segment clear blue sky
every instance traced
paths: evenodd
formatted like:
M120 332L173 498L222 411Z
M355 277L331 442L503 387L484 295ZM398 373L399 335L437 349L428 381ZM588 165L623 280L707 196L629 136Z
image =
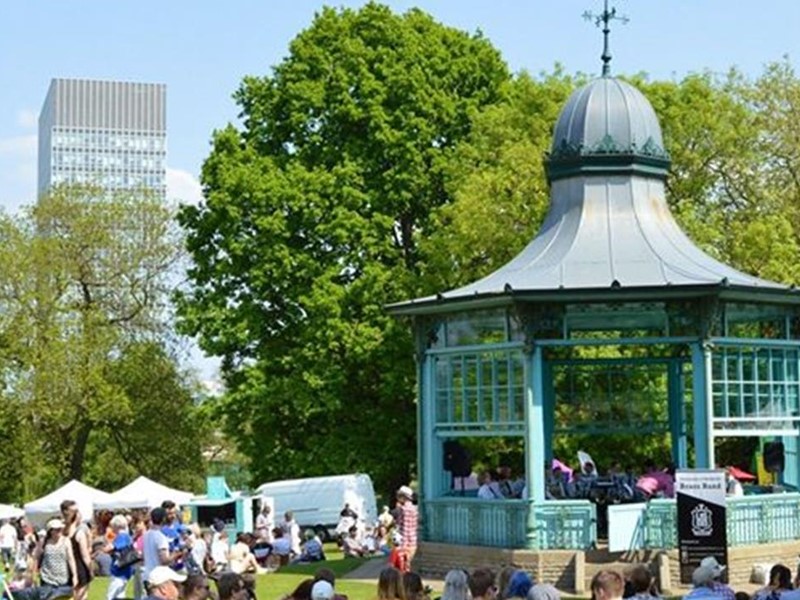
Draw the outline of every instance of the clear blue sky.
M259 0L195 1L173 0L0 0L0 206L9 211L33 201L36 182L36 120L51 77L78 77L167 83L168 109L168 156L170 195L190 200L198 193L196 178L208 150L211 131L237 118L231 95L245 74L265 74L286 55L289 40L309 24L322 3L310 0L273 1ZM794 65L800 57L800 3L796 0L763 0L759 3L731 0L615 0L619 11L631 19L627 25L615 27L612 35L613 73L648 72L653 79L679 78L688 73L706 70L722 72L735 65L752 77L760 73L764 64L788 56ZM471 31L479 29L498 47L512 69L538 73L560 62L568 72L599 72L602 40L598 31L580 17L585 10L602 11L601 0L423 0L387 2L399 13L417 5L445 24ZM364 2L333 2L334 6L360 6Z
M288 42L308 24L322 3L309 0L276 1L90 0L3 0L0 4L0 206L10 210L33 200L35 181L35 121L52 77L78 77L162 82L168 85L168 157L173 191L187 194L209 149L210 132L237 117L230 97L244 74L264 74L286 54ZM793 62L800 57L800 3L796 0L763 0L759 3L725 0L616 0L617 7L632 20L612 33L613 69L617 73L647 72L654 78L670 78L705 69L724 71L735 64L748 74L757 75L764 64L788 54ZM602 10L600 0L422 0L389 2L399 12L418 5L444 23L471 31L479 29L499 48L513 70L525 69L535 73L561 62L568 71L598 72L601 35L580 17L585 10ZM358 6L364 2L346 2L333 5Z

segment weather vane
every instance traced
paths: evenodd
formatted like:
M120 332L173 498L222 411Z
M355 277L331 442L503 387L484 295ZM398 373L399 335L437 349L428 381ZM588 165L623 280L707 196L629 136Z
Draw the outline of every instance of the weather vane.
M604 9L602 13L596 14L589 11L584 12L583 16L585 20L594 21L595 25L599 27L602 25L602 29L604 36L604 48L601 58L603 62L602 75L606 76L610 74L610 64L611 56L609 48L610 21L617 20L624 24L629 21L628 17L621 15L617 15L616 8L609 9L608 0L604 0Z

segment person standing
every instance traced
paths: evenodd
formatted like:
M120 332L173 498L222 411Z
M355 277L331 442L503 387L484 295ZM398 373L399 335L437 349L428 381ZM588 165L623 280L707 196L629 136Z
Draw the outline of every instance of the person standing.
M150 516L150 527L145 533L143 537L143 560L142 575L147 585L150 585L150 575L152 571L158 567L170 565L173 559L169 549L169 541L162 531L162 527L166 519L166 510L160 507L152 509ZM160 571L163 577L164 571Z
M111 600L124 597L127 584L133 575L134 563L121 565L118 561L125 551L133 550L133 540L129 532L127 519L122 515L115 515L111 520L109 525L114 535L113 542L104 549L112 556L109 583L105 600Z
M274 520L272 514L272 510L268 502L262 501L261 510L257 516L255 522L255 532L258 538L263 541L268 543L272 543L272 530L274 527Z
M76 502L70 500L66 500L61 503L61 512L65 523L64 536L68 538L71 544L75 567L73 574L73 600L87 600L89 587L92 579L91 564L90 531L83 521Z
M13 565L15 560L18 537L16 527L7 520L3 520L0 529L0 553L2 556L5 571L8 572Z
M69 596L73 589L77 579L74 574L76 570L70 540L63 535L64 523L59 519L52 519L46 523L45 537L39 541L34 551L34 561L39 567L39 588L31 587L15 591L13 595L15 600L38 600L42 598L57 598Z
M411 562L416 552L417 546L418 508L413 503L413 490L408 486L405 485L400 487L397 493L397 502L400 509L398 513L397 525L398 531L401 537L400 544L400 556L402 567L401 571L406 572L411 570Z
M289 539L291 546L291 550L294 556L299 556L301 552L301 541L300 528L293 515L293 511L287 511L284 516L284 520L281 525L286 537Z

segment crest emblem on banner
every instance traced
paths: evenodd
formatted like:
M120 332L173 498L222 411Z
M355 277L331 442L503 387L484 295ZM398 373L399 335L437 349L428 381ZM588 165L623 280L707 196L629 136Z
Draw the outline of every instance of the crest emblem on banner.
M692 533L699 537L706 537L712 535L713 529L712 511L704 504L700 502L691 512L691 525Z

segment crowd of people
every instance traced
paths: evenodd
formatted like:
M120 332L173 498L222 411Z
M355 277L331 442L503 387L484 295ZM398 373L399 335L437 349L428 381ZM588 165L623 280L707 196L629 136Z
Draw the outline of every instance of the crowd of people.
M225 522L216 519L206 531L196 523L183 523L175 503L167 500L154 509L116 513L97 512L91 525L81 514L75 501L64 501L59 517L48 520L44 528L38 531L24 518L0 522L0 553L6 573L5 584L15 600L50 600L71 597L75 600L87 600L89 587L97 575L108 576L106 599L125 598L132 581L134 597L138 599L147 595L169 600L188 597L178 584L196 591L208 587L208 578L218 581L220 599L224 582L239 581L252 590L252 575L269 571L290 563L310 563L326 559L322 538L313 529L302 533L291 511L285 513L279 524L274 522L269 505L265 503L255 520L253 533L237 533L231 545ZM387 506L376 522L363 526L356 513L346 504L342 511L342 521L352 523L340 541L345 556L360 557L383 555L401 571L408 571L416 548L417 510L412 501L413 490L403 485L397 492L397 507L391 512ZM159 590L168 594L159 596Z
M75 502L66 501L61 504L61 517L50 519L43 531L36 532L24 518L0 523L0 553L6 572L15 572L5 583L14 600L56 600L60 598L87 599L90 585L97 575L107 575L106 600L128 597L129 584L133 581L133 597L154 600L207 600L214 598L211 583L215 581L219 600L255 600L255 574L291 562L314 562L325 558L323 543L313 531L305 532L305 540L300 540L300 529L290 511L275 525L266 506L257 517L253 534L239 533L231 546L223 522L217 522L205 533L195 524L182 524L176 505L168 501L151 511L126 514L97 514L93 527L85 522ZM410 567L416 550L417 510L410 487L403 486L397 492L397 506L392 510L385 506L377 521L360 529L358 515L346 504L340 514L346 533L340 541L345 556L386 555L389 564L378 577L377 600L431 600L431 590ZM447 573L442 594L435 600L560 600L560 593L554 586L536 581L525 571L507 566L496 573L486 567L469 572L457 568ZM721 581L725 568L708 556L693 573L693 588L685 597L690 600L800 600L800 572L793 582L791 570L782 564L772 567L767 585L752 596L734 591ZM660 596L650 569L640 564L624 575L612 570L602 570L591 581L592 600L652 600ZM313 578L306 579L282 600L347 600L335 592L335 574L328 568L319 568Z

